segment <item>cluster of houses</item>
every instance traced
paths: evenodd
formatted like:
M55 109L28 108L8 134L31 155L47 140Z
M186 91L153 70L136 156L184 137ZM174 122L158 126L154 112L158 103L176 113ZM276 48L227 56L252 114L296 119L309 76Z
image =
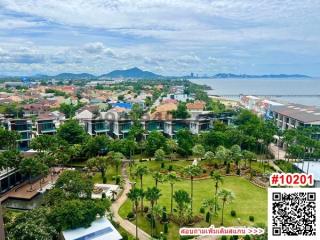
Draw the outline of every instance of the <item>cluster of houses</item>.
M37 86L36 88L32 88L23 96L33 96L37 101L33 103L23 104L23 117L17 118L13 116L9 117L0 115L0 125L11 131L16 131L20 133L21 137L19 141L19 146L21 150L29 150L29 146L31 139L40 135L47 134L52 135L56 133L58 128L66 121L66 115L56 110L61 103L76 104L80 101L84 106L77 110L74 117L90 136L94 136L102 134L114 138L126 138L134 121L130 118L130 113L134 104L138 104L147 113L139 120L144 130L145 138L152 131L158 131L169 137L174 137L178 130L185 128L190 130L194 134L198 134L202 131L206 131L211 129L214 121L219 120L229 123L231 120L231 114L227 113L223 114L216 114L205 110L205 102L196 100L192 96L185 94L183 86L173 86L167 94L157 99L151 107L147 108L145 104L146 99L152 97L152 89L147 87L138 94L131 90L110 91L87 87L81 90L81 99L76 99L76 95L78 90L76 86ZM174 119L171 112L177 110L179 102L185 102L190 117L183 119ZM66 93L66 96L56 96L45 92L48 88ZM160 90L164 87L160 85L156 88ZM120 102L118 96L122 96Z

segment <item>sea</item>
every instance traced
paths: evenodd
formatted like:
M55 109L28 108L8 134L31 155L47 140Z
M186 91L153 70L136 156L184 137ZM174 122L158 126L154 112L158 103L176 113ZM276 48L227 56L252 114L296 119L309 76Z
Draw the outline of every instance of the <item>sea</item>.
M241 94L248 95L278 95L265 98L284 103L296 103L311 106L320 107L320 77L318 78L247 78L228 78L224 79L214 78L207 78L189 79L193 82L199 84L204 84L209 86L213 89L208 91L208 95L237 95ZM317 96L300 96L302 95L319 95ZM229 98L234 99L237 97L230 97ZM295 95L301 95L299 96L293 96Z

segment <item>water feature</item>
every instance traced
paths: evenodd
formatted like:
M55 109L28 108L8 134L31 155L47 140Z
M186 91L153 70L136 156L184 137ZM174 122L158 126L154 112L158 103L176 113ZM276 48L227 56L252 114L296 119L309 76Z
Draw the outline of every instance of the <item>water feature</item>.
M2 204L5 207L15 209L26 210L30 210L35 208L40 207L43 202L44 198L44 194L40 194L40 193L30 200L26 200L13 198L9 198L5 200Z

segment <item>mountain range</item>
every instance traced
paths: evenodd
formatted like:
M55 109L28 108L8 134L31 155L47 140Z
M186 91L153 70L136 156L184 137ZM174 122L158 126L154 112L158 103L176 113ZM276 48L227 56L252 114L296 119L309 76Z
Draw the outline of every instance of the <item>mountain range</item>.
M124 70L115 70L110 72L106 74L99 75L99 76L87 73L61 73L57 75L52 76L46 75L36 75L28 77L34 80L47 80L51 79L60 80L86 80L109 79L120 78L131 79L179 79L184 78L182 79L199 78L311 78L307 75L295 74L277 74L255 75L241 74L223 73L219 73L214 75L202 77L196 77L186 76L174 77L164 76L148 71L144 71L136 67L128 69ZM0 76L1 79L19 79L22 77L6 76Z

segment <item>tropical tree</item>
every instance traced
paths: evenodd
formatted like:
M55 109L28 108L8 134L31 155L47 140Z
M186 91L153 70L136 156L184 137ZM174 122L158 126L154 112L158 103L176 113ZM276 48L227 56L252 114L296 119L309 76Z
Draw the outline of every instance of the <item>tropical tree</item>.
M145 193L145 196L148 201L150 201L151 209L151 236L153 236L154 222L154 213L153 211L154 205L159 198L160 198L161 194L159 189L155 187L151 187L153 188L148 188Z
M229 161L230 151L223 146L218 146L215 153L215 158L221 161L225 164Z
M18 141L21 137L19 133L15 131L10 131L0 127L0 139L1 145L0 149L3 150L15 150L17 147L17 139Z
M114 164L117 176L119 173L119 168L121 164L124 157L122 153L120 152L114 152L112 151L108 153L108 158L109 158L111 163Z
M178 144L177 143L174 139L170 138L168 138L167 141L166 145L170 155L170 159L171 161L173 160L173 156L175 152L176 152L178 148Z
M212 163L213 162L215 158L215 154L211 151L207 151L204 156L205 160L206 160L210 163Z
M83 143L85 140L87 136L84 130L79 124L76 120L67 120L64 124L60 126L57 132L57 136L65 141L70 144L76 144Z
M143 190L141 189L135 188L131 188L127 195L129 199L130 199L133 204L135 208L136 217L135 222L136 220L135 226L136 224L136 239L138 239L138 218L137 213L138 215L138 210L139 200L142 198L143 194Z
M158 188L158 184L160 181L160 183L164 181L165 179L164 175L161 173L157 171L153 173L152 176L155 181L155 187Z
M55 188L59 188L63 190L67 199L72 199L83 198L87 199L91 198L91 196L93 189L93 185L94 187L92 180L88 178L83 175L78 171L74 170L64 170L60 175L55 184Z
M157 150L161 148L166 149L166 139L164 135L160 132L154 131L152 131L149 135L146 141L146 145L145 147L146 151L149 156L153 156L156 151Z
M39 151L37 152L54 151L57 147L57 139L55 136L49 135L44 134L44 135L37 136L36 138L33 138L30 144L30 147L33 149Z
M178 213L180 221L179 222L181 227L183 223L184 213L188 205L190 204L191 200L191 199L189 195L186 191L182 190L178 190L177 192L176 190L173 196L173 197L177 205Z
M203 157L205 154L205 147L204 149L203 145L199 144L197 144L192 148L192 152L195 157L199 159L203 158Z
M183 170L184 175L187 175L185 176L190 177L191 191L191 213L193 209L193 183L194 177L199 176L201 173L202 172L201 167L200 167L197 165L187 165Z
M87 158L91 158L96 156L104 154L107 150L111 142L111 140L105 135L99 135L97 136L88 138L86 142L82 146L82 151Z
M208 211L209 215L209 226L211 226L212 218L213 215L216 214L217 209L219 209L219 207L218 203L217 198L210 198L203 200L202 205L202 207Z
M155 156L155 160L158 161L163 161L165 158L165 153L163 149L158 149L157 151L156 149L154 156Z
M256 157L255 153L254 153L250 151L244 150L243 153L243 157L245 160L245 164L246 166L246 161L249 161L250 175L250 180L252 177L252 161L257 158Z
M222 184L223 182L223 178L221 174L217 171L216 171L212 173L211 177L215 183L215 191L214 195L216 200L217 200L217 196L218 192L219 184ZM217 211L217 207L215 207L215 214Z
M178 180L179 182L179 179L176 173L175 172L171 172L167 174L166 179L170 184L171 188L171 192L170 196L171 194L170 207L170 212L172 215L173 211L173 199L174 185Z
M178 145L178 152L183 156L190 156L192 153L192 148L194 144L194 137L190 130L186 129L182 129L177 132L176 137Z
M7 235L8 239L13 239L28 240L32 239L45 240L51 240L56 239L58 234L54 226L48 222L47 218L48 210L44 208L38 208L36 209L22 212L21 214L16 215L12 222L6 224L6 228L8 236Z
M242 154L241 149L239 145L233 145L230 149L230 156L231 160L235 162L236 166L239 167L239 161L241 160L242 156Z
M20 164L20 166L19 168L22 173L27 175L29 177L30 191L33 191L33 185L31 180L35 177L41 174L41 173L44 168L43 164L38 158L34 157L29 157L31 158L24 158Z
M222 189L218 194L218 196L222 202L222 214L221 225L225 224L224 223L224 211L225 205L233 201L234 197L234 196L233 192L229 191L225 189Z
M109 158L104 156L99 156L101 157L96 157L92 158L87 161L87 166L89 169L93 169L95 168L99 171L100 171L102 179L103 179L104 183L107 181L106 172L107 168L110 163L110 162Z
M148 170L147 166L143 165L138 165L136 169L135 170L134 175L140 179L140 187L143 192L143 176L147 175L148 173L149 175L149 168ZM143 209L143 194L140 199L141 199L141 209Z

